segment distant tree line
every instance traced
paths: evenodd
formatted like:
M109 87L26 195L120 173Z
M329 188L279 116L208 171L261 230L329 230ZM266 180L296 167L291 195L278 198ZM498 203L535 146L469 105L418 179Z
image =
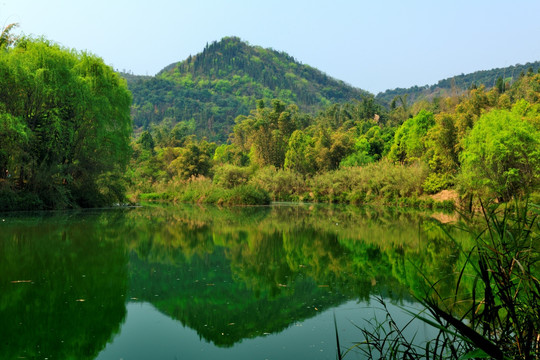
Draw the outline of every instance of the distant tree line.
M540 60L532 63L520 64L507 67L488 70L479 71L468 74L462 74L438 81L437 84L421 86L415 86L408 88L402 88L390 89L376 95L377 100L387 105L391 104L394 99L406 96L411 103L427 98L430 99L438 97L443 98L448 96L461 95L465 93L470 89L477 88L483 85L487 88L497 87L500 92L504 92L504 88L508 87L520 78L527 75L540 71Z

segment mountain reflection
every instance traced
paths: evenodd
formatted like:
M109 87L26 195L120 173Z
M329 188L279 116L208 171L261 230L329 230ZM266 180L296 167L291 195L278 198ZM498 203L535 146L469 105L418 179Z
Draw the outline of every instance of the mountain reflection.
M379 295L396 302L410 299L410 291L422 291L423 283L417 271L440 278L442 273L451 275L438 284L438 291L444 294L452 290L456 250L434 221L421 214L361 209L353 207L303 206L289 206L220 208L192 206L161 206L111 211L53 214L39 217L10 215L1 226L0 259L0 335L4 340L0 350L0 358L35 357L92 359L118 334L126 313L125 301L148 301L162 313L197 331L200 337L218 346L229 347L243 340L277 332L350 300L369 300L371 295Z
M409 289L421 289L422 285L416 271L421 268L428 273L452 272L449 253L429 249L445 239L435 222L417 213L399 213L361 210L357 208L334 208L326 206L285 206L220 209L216 207L183 206L178 207L146 209L129 213L137 225L129 235L128 247L132 253L130 260L130 298L152 303L158 310L197 331L200 337L219 346L231 346L243 339L279 332L295 323L314 316L320 311L337 306L348 300L369 300L370 295L382 295L394 301L411 299ZM446 263L450 264L448 269L443 269Z

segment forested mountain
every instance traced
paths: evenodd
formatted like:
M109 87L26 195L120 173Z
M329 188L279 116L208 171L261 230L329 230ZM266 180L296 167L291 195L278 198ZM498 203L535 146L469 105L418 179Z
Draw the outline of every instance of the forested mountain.
M271 99L280 99L287 104L294 103L303 111L313 113L325 106L334 103L341 103L361 98L368 93L328 76L320 71L309 66L302 64L286 53L247 44L236 37L227 37L218 42L214 42L206 46L202 52L183 61L169 65L154 77L144 77L124 74L134 98L132 113L134 127L147 129L150 124L163 123L171 127L180 122L189 124L190 131L200 136L205 136L210 140L224 141L234 125L234 119L239 115L247 115L251 109L255 108L257 100L262 99L269 104Z
M481 71L477 71L469 74L463 74L438 81L437 84L404 88L390 89L380 93L375 98L386 105L391 105L396 98L400 101L405 101L411 104L422 99L432 99L435 97L443 97L463 94L469 89L484 85L487 89L495 87L502 91L513 83L521 76L527 73L540 71L540 60L532 63L527 63L523 65L519 64L507 67Z

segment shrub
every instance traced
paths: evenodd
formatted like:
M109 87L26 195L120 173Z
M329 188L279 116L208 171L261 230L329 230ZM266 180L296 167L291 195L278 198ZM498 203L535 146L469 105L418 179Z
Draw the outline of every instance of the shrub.
M44 209L44 205L42 201L37 194L28 192L17 193L8 187L0 187L0 211L32 210L39 210Z
M225 164L214 168L215 173L213 182L217 185L221 186L225 188L232 188L237 186L242 185L247 183L252 172L251 168L237 166L228 164Z
M482 194L499 197L506 201L517 195L528 194L540 184L540 131L534 127L533 122L515 111L511 112L506 110L494 110L481 116L463 142L463 150L459 157L462 164L460 179L463 188Z
M428 194L434 194L438 192L447 188L452 185L452 180L449 174L430 173L422 185L424 191Z
M262 189L256 187L252 185L242 185L229 190L224 203L231 205L268 205L271 201L270 196L268 192Z
M248 183L268 192L273 201L291 201L297 198L303 198L303 195L306 191L305 181L302 175L292 170L277 170L272 167L266 167L261 169L254 174Z

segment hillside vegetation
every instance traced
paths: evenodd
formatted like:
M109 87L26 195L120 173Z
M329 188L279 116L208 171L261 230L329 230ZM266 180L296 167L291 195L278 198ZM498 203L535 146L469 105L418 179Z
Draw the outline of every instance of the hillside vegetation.
M268 102L273 99L279 99L288 104L295 103L303 112L314 113L324 106L359 99L367 93L328 76L316 69L300 63L288 54L248 44L235 37L227 37L218 42L214 42L206 46L202 52L183 61L169 65L154 77L143 77L126 74L126 78L134 99L132 110L133 123L136 128L148 129L152 124L167 124L170 128L182 121L191 132L201 137L206 136L209 140L223 142L234 125L234 119L239 115L247 115L256 105L257 100L262 99Z
M0 38L0 209L54 208L104 205L123 201L126 187L133 201L152 199L230 204L243 203L267 203L271 200L398 204L416 206L430 200L426 196L447 189L459 191L462 200L471 206L473 196L495 198L501 201L537 193L540 180L540 75L530 66L513 81L496 81L496 87L475 86L444 96L425 96L414 102L400 95L387 108L369 94L333 79L283 53L249 45L236 38L226 38L208 45L202 53L167 67L155 77L143 77L124 74L133 92L132 119L137 129L130 145L131 123L129 115L131 98L125 81L95 56L63 48L47 40L11 37L7 27Z
M132 190L134 195L151 193L153 197L193 202L234 202L248 194L252 201L256 189L266 191L272 200L399 204L432 206L426 196L447 189L459 190L463 204L471 207L473 198L490 198L505 201L537 192L540 181L540 74L528 72L507 88L475 88L460 95L430 100L425 99L410 105L402 103L390 109L382 108L371 96L348 103L330 105L315 115L303 112L295 105L276 99L269 103L261 100L249 114L238 116L227 143L220 144L197 138L176 127L171 132L161 125L144 132L133 142ZM226 193L232 189L238 192L235 201Z
M421 86L415 86L408 88L400 88L390 89L376 95L376 99L387 106L396 106L396 102L407 102L411 104L422 99L432 99L465 94L470 89L477 88L483 85L487 88L497 87L501 91L505 88L509 88L516 80L528 73L537 72L540 67L540 60L532 63L527 63L524 65L517 64L509 67L478 71L468 74L463 74L444 79L437 82L437 84Z

